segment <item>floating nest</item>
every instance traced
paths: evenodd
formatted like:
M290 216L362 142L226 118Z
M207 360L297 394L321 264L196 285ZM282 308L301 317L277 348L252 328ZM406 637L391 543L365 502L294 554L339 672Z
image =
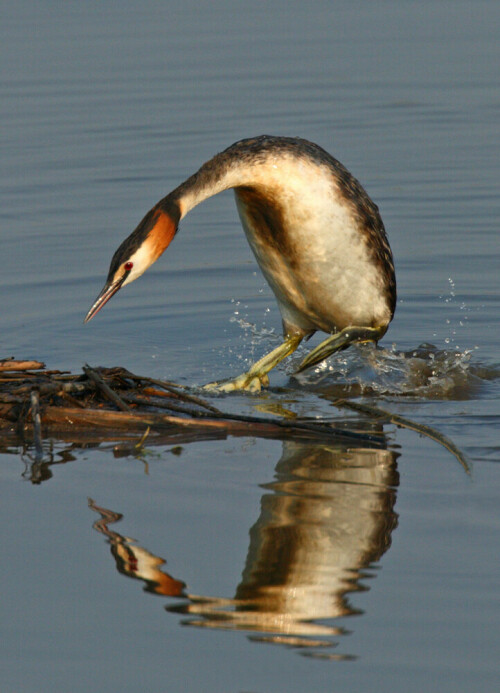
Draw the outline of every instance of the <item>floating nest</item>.
M379 431L368 432L356 430L325 421L246 416L224 412L209 402L187 391L185 387L174 383L134 374L122 367L109 368L84 366L81 374L46 369L44 363L33 361L23 361L12 359L0 360L0 434L14 433L24 442L40 443L43 437L79 438L118 439L141 435L169 437L174 441L182 437L183 441L230 435L311 439L327 439L385 448L385 436Z
M109 368L84 366L80 374L48 369L40 362L10 358L0 360L0 428L1 448L10 443L34 448L34 459L40 461L43 457L43 439L48 438L82 444L133 440L139 449L147 438L148 444L176 444L231 436L249 436L282 439L320 441L347 447L387 448L387 441L382 429L384 422L416 431L438 442L455 455L465 469L469 471L464 455L450 440L434 429L375 407L363 405L347 400L338 400L333 404L358 412L363 418L358 421L325 420L302 418L283 410L280 416L248 416L225 412L179 384L134 374L122 367Z

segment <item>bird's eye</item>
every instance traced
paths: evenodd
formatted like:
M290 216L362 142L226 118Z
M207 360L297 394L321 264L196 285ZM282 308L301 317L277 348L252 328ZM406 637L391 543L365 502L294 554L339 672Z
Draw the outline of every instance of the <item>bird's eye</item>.
M124 268L128 273L133 267L133 262L129 261L125 263Z

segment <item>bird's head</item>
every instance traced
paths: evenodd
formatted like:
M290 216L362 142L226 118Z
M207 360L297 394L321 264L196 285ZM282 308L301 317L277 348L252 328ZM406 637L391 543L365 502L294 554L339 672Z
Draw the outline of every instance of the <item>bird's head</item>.
M92 319L118 290L141 276L161 255L173 239L177 230L179 215L177 207L163 208L162 202L157 204L144 218L131 235L123 241L113 256L106 282L86 316L84 322L85 323Z

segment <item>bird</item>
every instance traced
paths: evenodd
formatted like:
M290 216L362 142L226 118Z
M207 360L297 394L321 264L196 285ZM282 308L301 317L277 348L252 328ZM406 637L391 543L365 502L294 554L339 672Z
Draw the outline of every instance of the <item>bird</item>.
M297 349L302 340L321 330L329 335L301 361L296 373L317 364L354 343L377 342L385 334L394 315L396 303L396 282L393 256L378 208L355 177L336 159L320 146L303 138L262 135L237 141L202 165L200 169L158 202L144 217L137 227L121 244L113 255L105 284L85 317L85 323L92 319L118 290L140 277L163 253L177 234L179 223L189 211L205 200L225 190L233 189L240 220L248 241L263 274L275 295L282 319L283 342L237 377L208 384L206 388L226 392L238 390L256 391L269 384L268 372Z

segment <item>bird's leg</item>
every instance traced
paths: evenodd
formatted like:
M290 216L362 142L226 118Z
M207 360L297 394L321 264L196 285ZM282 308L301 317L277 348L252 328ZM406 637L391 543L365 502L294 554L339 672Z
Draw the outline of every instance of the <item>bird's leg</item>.
M370 327L348 326L338 333L332 335L322 342L305 357L295 372L299 373L310 367L319 363L327 358L334 353L345 349L354 343L376 342L385 334L386 327L382 327L374 328Z
M237 390L246 390L252 392L256 392L260 390L262 385L266 386L270 383L267 373L285 358L296 350L304 335L288 335L283 343L271 351L250 367L248 371L233 379L210 383L204 386L204 389L225 392L231 392Z

